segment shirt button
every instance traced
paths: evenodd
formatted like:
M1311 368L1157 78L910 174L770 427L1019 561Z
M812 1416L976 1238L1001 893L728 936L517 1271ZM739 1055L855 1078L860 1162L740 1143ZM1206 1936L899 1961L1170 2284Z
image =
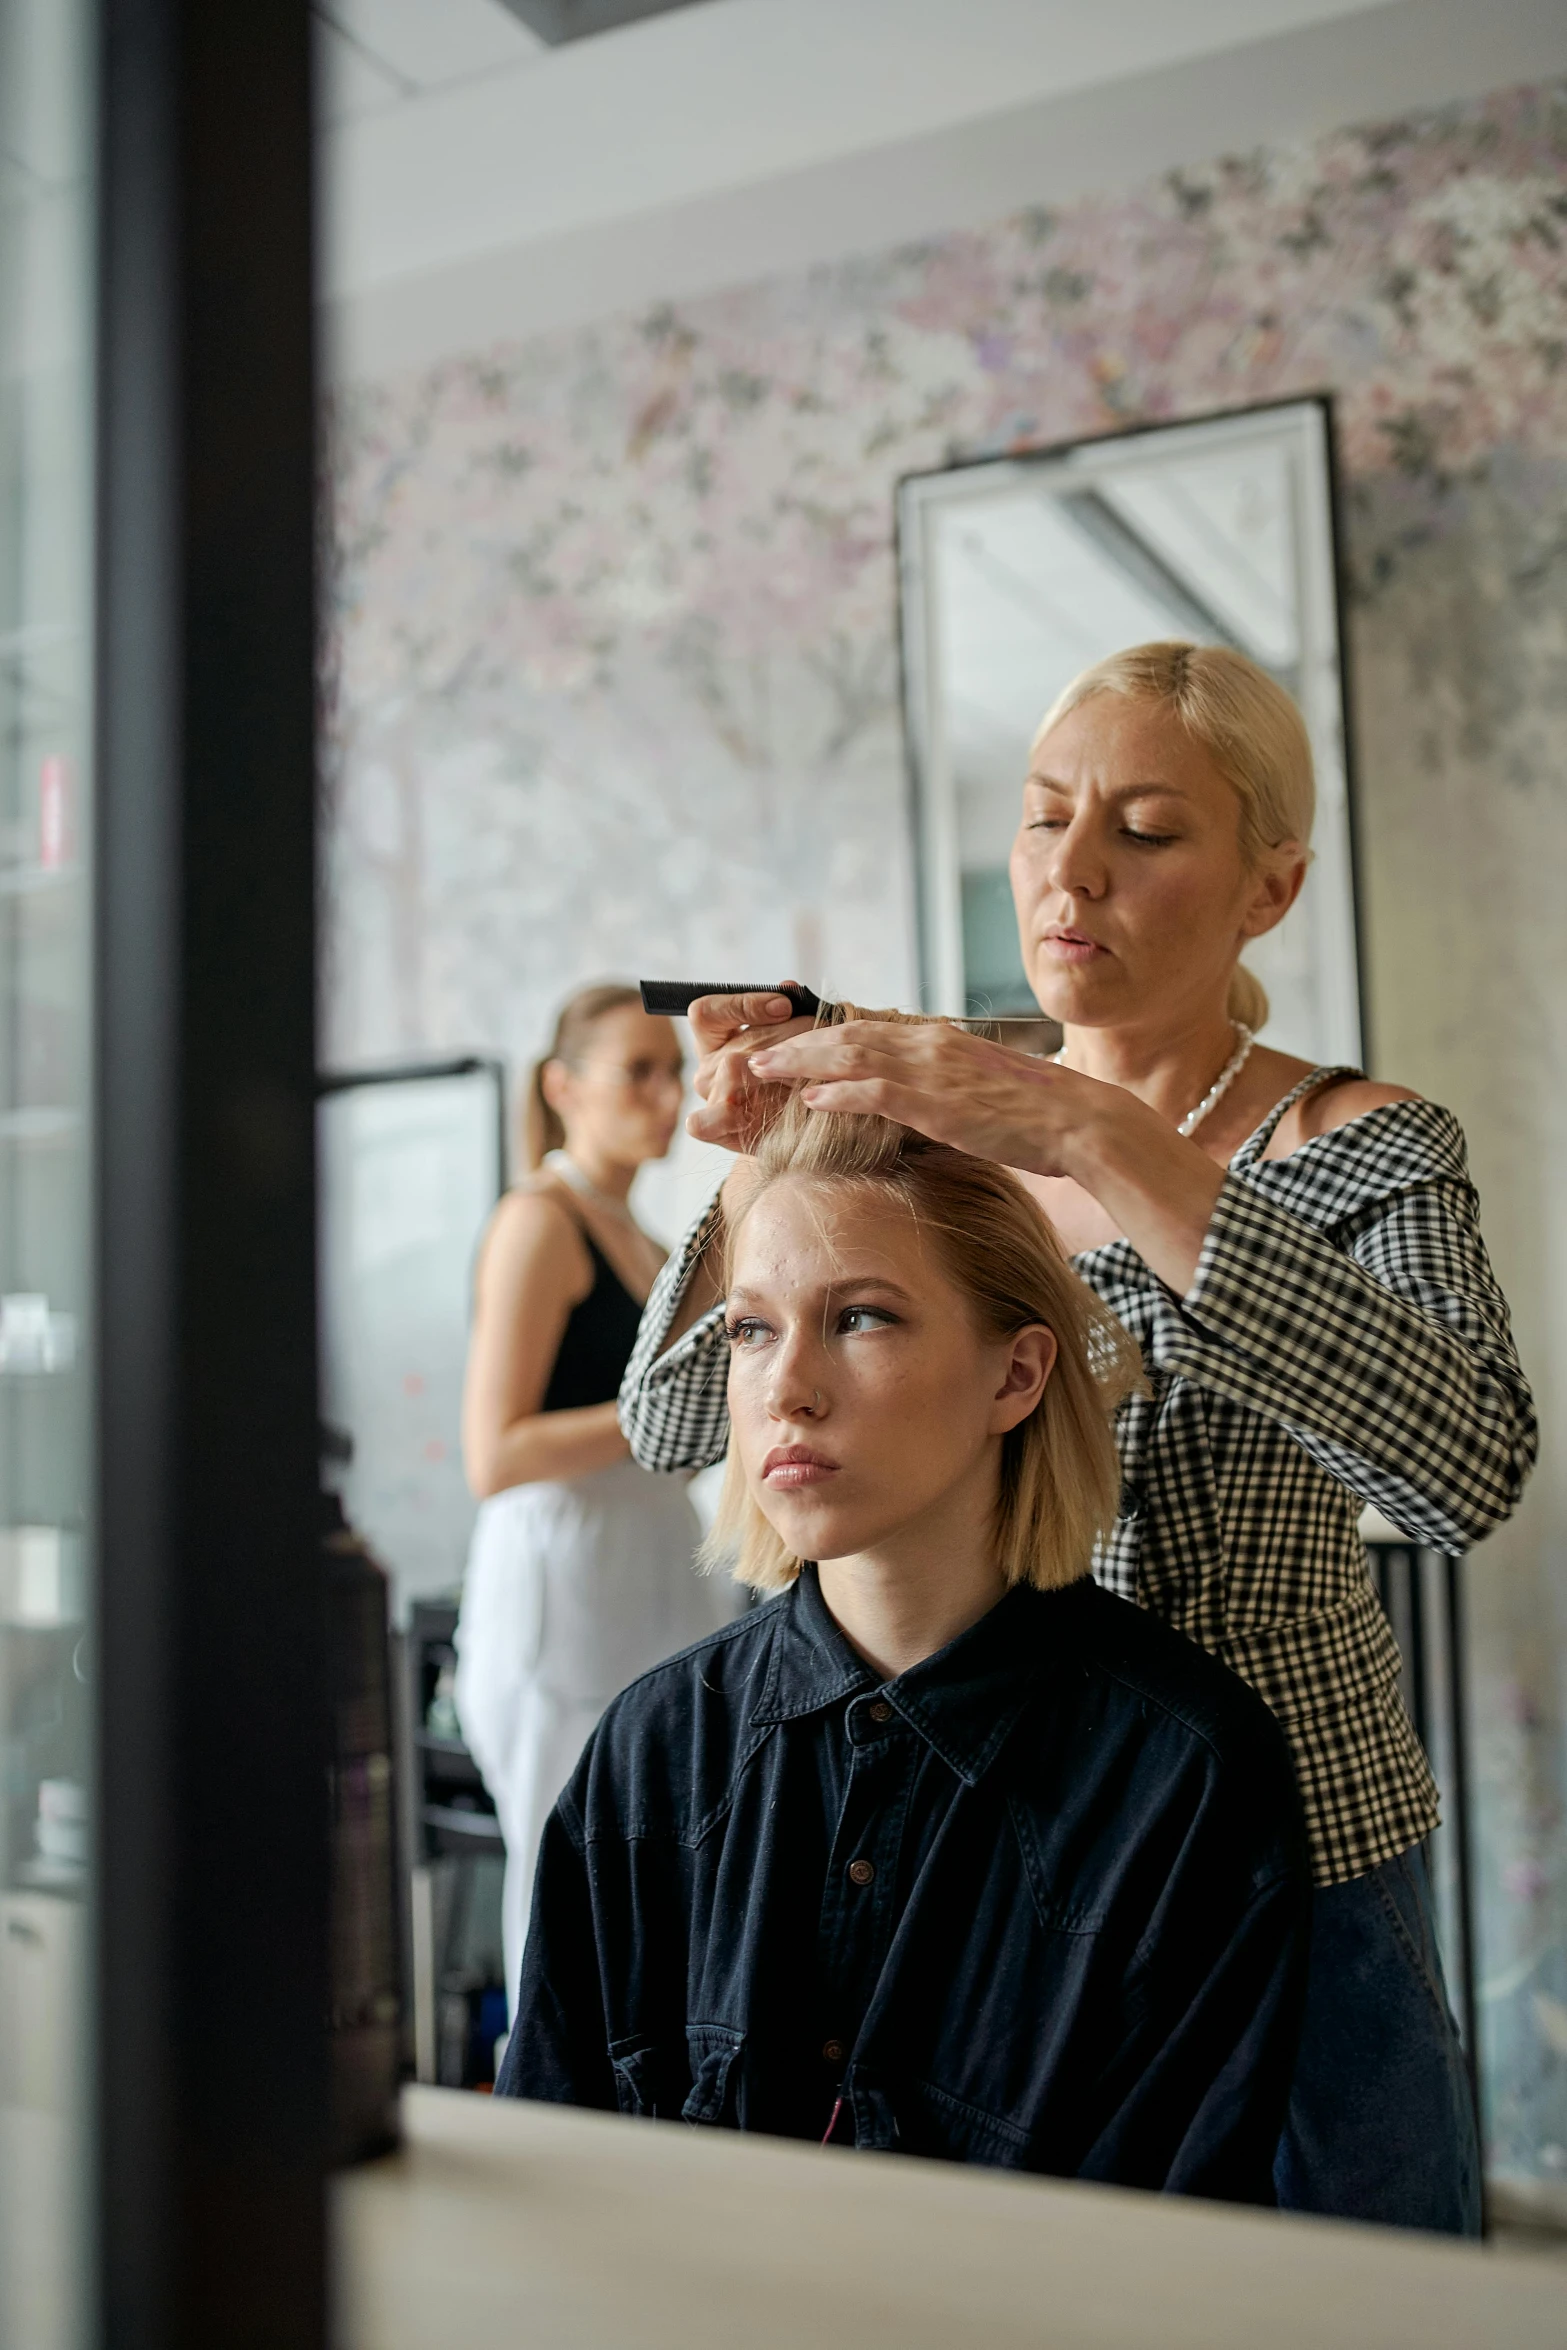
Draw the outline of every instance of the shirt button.
M885 1701L877 1700L867 1708L870 1720L879 1724L885 1723L892 1718L893 1707Z
M876 1874L874 1864L867 1859L859 1858L850 1863L847 1872L852 1882L858 1886L865 1886L872 1882Z
M823 2044L822 2055L828 2063L837 2064L842 2062L846 2054L845 2044L836 2039L829 2039Z

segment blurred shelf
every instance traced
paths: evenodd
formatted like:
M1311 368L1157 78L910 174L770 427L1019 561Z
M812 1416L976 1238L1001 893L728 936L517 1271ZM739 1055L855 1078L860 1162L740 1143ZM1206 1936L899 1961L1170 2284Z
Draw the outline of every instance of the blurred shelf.
M34 1857L19 1862L13 1872L16 1886L31 1892L45 1892L68 1898L80 1898L86 1888L86 1864Z
M502 1844L502 1833L499 1821L494 1814L463 1809L459 1807L426 1803L420 1807L420 1820L425 1827L441 1835L456 1836L497 1848Z
M423 1799L439 1808L449 1807L449 1797L454 1790L479 1791L483 1789L482 1774L468 1749L459 1741L439 1737L426 1732L415 1733L414 1743L422 1760Z
M34 622L15 629L0 632L0 656L35 653L82 641L83 631L67 622Z
M414 1732L414 1743L419 1747L433 1753L471 1759L468 1748L460 1737L453 1737L421 1729Z
M83 1126L82 1113L67 1107L35 1106L0 1112L0 1140L30 1147L51 1147L71 1141L81 1133Z
M61 893L82 879L84 869L79 863L55 867L24 865L0 867L0 898L44 896Z

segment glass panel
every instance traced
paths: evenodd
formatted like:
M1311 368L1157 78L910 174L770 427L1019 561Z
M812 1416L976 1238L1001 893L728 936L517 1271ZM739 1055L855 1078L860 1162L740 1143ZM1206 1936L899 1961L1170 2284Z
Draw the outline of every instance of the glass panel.
M341 1080L322 1102L318 1129L322 1411L339 1464L335 1477L348 1519L391 1575L394 1616L401 1622L413 1601L448 1594L459 1585L475 1513L461 1459L460 1418L475 1248L501 1188L502 1071L497 1063L469 1064Z
M89 11L76 0L0 0L0 1764L0 2350L51 2350L80 2341L85 2325L87 1975L85 1936L90 1771L85 1556L91 1471L88 1349L90 905L86 879L90 714L92 488Z

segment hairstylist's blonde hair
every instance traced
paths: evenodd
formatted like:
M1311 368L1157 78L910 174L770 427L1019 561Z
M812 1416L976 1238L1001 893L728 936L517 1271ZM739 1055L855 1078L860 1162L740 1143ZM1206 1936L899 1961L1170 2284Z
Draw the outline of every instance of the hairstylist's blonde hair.
M1042 1213L1014 1176L996 1164L933 1142L881 1117L809 1111L794 1100L758 1149L758 1180L725 1235L725 1290L737 1233L761 1196L783 1178L856 1190L871 1205L895 1204L928 1236L946 1274L967 1297L984 1331L1003 1339L1034 1323L1049 1326L1058 1341L1056 1363L1033 1413L1003 1438L996 1544L1006 1581L1050 1590L1087 1573L1095 1542L1117 1516L1121 1476L1111 1422L1118 1405L1141 1381L1141 1362L1133 1341L1071 1268ZM764 1592L785 1588L796 1579L802 1561L788 1551L750 1494L732 1436L719 1509L701 1555L705 1565L731 1564L736 1579Z
M549 1151L565 1147L565 1131L559 1116L545 1096L543 1080L546 1068L555 1060L573 1067L580 1065L597 1022L610 1013L641 1003L639 991L626 983L600 983L580 989L561 1007L549 1049L530 1069L522 1104L521 1131L522 1153L527 1170L537 1170Z
M1084 670L1065 687L1045 715L1034 739L1034 749L1064 717L1094 695L1107 692L1164 705L1207 750L1240 799L1241 852L1249 866L1256 866L1270 850L1294 843L1307 853L1314 818L1315 792L1312 753L1304 722L1294 701L1261 667L1233 648L1167 640L1130 647ZM1230 1016L1256 1031L1268 1018L1268 998L1259 980L1239 964L1231 979L1227 1007Z

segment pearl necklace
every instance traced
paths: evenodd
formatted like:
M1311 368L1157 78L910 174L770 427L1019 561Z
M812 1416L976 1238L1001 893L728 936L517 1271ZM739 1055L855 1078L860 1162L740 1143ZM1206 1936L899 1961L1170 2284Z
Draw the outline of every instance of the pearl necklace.
M1177 1130L1182 1137L1190 1138L1218 1104L1245 1064L1255 1044L1255 1032L1244 1023L1236 1021L1232 1023L1238 1041L1236 1049L1211 1088L1178 1125Z
M1256 1042L1255 1032L1244 1023L1235 1020L1231 1025L1238 1040L1236 1049L1206 1094L1178 1123L1177 1132L1184 1138L1191 1138L1216 1107L1244 1066ZM1064 1047L1052 1058L1057 1064L1064 1063Z
M591 1181L566 1151L556 1149L546 1154L542 1164L573 1190L604 1212L640 1231L629 1205L607 1193Z

